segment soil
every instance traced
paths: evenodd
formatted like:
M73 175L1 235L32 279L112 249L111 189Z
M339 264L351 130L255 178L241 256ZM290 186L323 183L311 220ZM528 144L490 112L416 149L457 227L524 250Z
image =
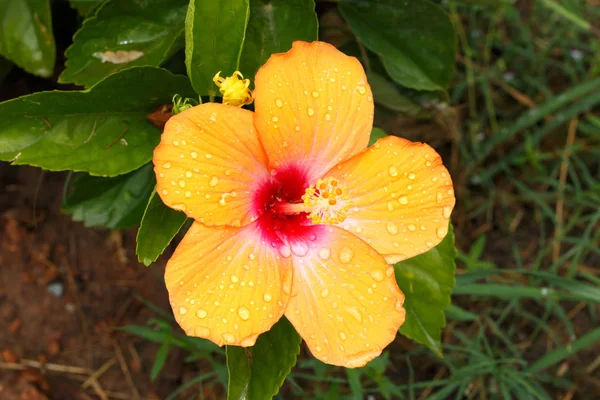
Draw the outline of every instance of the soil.
M135 230L120 232L86 228L60 212L65 174L44 172L35 168L10 166L0 162L0 327L0 398L4 400L135 399L163 399L179 385L192 371L187 371L180 352L172 351L160 376L152 383L148 377L157 347L152 343L113 329L127 323L145 324L155 314L134 297L147 298L159 306L168 309L167 293L161 278L164 267L164 258L149 269L138 263L135 254ZM84 388L81 384L104 365L105 371Z

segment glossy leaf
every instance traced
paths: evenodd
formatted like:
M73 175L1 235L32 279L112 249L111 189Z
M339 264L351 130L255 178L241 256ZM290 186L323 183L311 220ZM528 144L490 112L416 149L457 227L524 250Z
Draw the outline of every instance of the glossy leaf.
M157 105L170 104L175 93L189 98L195 96L187 78L174 75L165 70L152 67L136 67L112 75L89 90L77 92L64 92L58 91L37 93L11 100L0 104L2 119L0 126L0 160L41 167L50 170L70 170L87 172L93 175L113 176L129 172L150 161L154 148L160 140L160 129L151 124L146 118L147 114L152 113Z
M102 0L69 0L71 7L76 10L80 16L84 16L90 15L95 8L102 3Z
M73 189L62 206L62 211L71 215L75 221L82 221L86 227L99 226L115 229L127 228L139 224L149 197L155 184L155 178L152 165L150 163L137 170L117 177L109 178L94 177L89 175L83 175L77 178L73 184Z
M123 69L135 66L159 66L170 56L183 47L183 34L187 0L148 0L142 3L134 0L112 0L103 4L92 17L88 18L74 36L74 42L66 51L66 68L60 76L59 81L63 83L74 83L88 88L113 73Z
M428 116L428 113L420 106L407 97L401 94L395 86L395 84L377 73L372 72L367 74L368 80L372 90L375 103L396 112L415 117Z
M222 71L222 76L231 76L238 68L249 15L249 5L248 0L190 0L185 23L185 39L186 65L188 74L197 93L202 96L217 94L217 89L212 80L217 72Z
M373 145L376 141L387 136L386 132L382 130L383 129L377 127L373 127L370 137L368 145L369 146Z
M250 16L246 32L246 36L241 56L239 69L244 75L253 81L257 71L268 59L271 54L289 51L294 40L302 40L310 42L316 40L318 35L318 23L314 0L272 0L268 2L261 0L250 0Z
M438 6L426 0L414 1L380 0L376 1L362 0L341 0L339 7L341 13L361 42L368 48L380 56L389 75L397 82L407 87L420 90L444 90L447 86L454 70L456 54L456 39L453 25L445 12Z
M0 54L28 72L43 77L49 77L53 74L56 52L53 34L49 0L0 0Z
M429 251L425 253L399 263L395 264L395 271L398 284L405 296L406 322L400 327L400 333L430 348L433 352L442 358L441 330L446 324L444 310L451 304L451 293L456 281L454 277L456 250L454 246L454 234L451 224L448 233L440 244Z
M228 400L257 400L270 399L277 394L283 382L295 364L300 350L301 338L287 319L283 318L278 322L268 332L261 334L253 347L246 348L234 346L227 346L227 365L229 373Z
M166 206L155 192L153 192L147 205L137 236L137 244L136 251L139 261L148 266L158 258L169 244L173 238L179 231L187 219L186 215L182 212L174 210Z

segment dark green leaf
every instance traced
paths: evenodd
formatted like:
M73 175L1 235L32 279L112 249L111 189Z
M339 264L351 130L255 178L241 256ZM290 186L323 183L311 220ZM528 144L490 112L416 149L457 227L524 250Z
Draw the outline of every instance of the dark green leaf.
M456 53L456 39L453 26L448 16L440 7L425 0L415 1L381 0L376 1L362 0L341 0L339 8L343 16L359 39L367 48L381 56L386 70L395 81L407 87L420 90L444 90L448 84L454 69Z
M151 380L153 381L157 378L165 363L170 349L170 345L167 341L161 345L157 351L151 371L150 376Z
M217 72L222 71L222 76L231 76L238 68L249 15L249 5L248 0L190 0L185 23L185 35L186 67L194 88L199 95L215 95L217 89L212 80Z
M13 68L13 64L11 62L4 58L0 56L0 85L2 84L5 78L12 69Z
M271 330L260 335L254 347L246 348L231 346L227 346L227 363L229 375L228 400L257 400L270 399L277 394L285 378L296 363L300 348L301 339L287 319L283 318L271 328Z
M184 213L172 209L166 206L155 192L153 192L149 201L138 231L136 252L138 257L138 260L148 266L158 258L184 224L187 218Z
M400 333L428 347L439 356L442 357L441 334L441 329L446 325L444 309L450 305L451 295L455 282L454 278L456 250L454 246L454 236L451 224L448 233L444 239L439 245L427 252L399 263L395 264L396 279L405 296L406 322L400 327Z
M315 7L314 0L272 0L268 2L261 0L250 0L250 16L246 32L246 36L241 56L239 69L244 75L252 80L259 68L267 61L271 54L288 51L295 40L302 40L310 42L316 40L318 35L318 22Z
M389 81L384 77L376 73L370 72L372 73L367 73L368 81L372 90L375 103L383 106L393 111L415 117L424 117L431 115L427 112L420 106L407 97L401 94L395 86L393 82Z
M102 0L68 0L72 8L77 10L79 15L84 17L89 15L96 7L102 3Z
M163 69L151 67L135 67L110 76L89 90L77 92L62 92L58 91L37 93L11 100L0 104L0 113L2 120L0 127L0 160L14 160L14 164L27 164L50 170L71 170L88 172L93 175L113 176L129 172L150 161L153 150L160 140L160 130L145 118L158 105L171 103L173 95L177 93L185 97L194 97L188 78L174 75Z
M155 179L152 164L148 164L137 170L114 178L105 178L83 175L74 182L72 191L62 206L62 210L71 215L75 221L83 221L85 226L101 226L113 229L120 229L134 226L139 224L149 197L155 184Z
M60 76L59 81L65 83L73 83L87 87L92 86L109 75L126 68L137 66L159 66L172 54L183 47L183 36L185 16L187 5L187 0L147 0L143 2L132 0L112 0L103 4L96 12L94 16L86 19L83 25L74 36L74 42L66 52L66 68Z
M377 127L373 127L372 130L369 141L368 146L369 146L373 145L376 141L387 136L389 136L382 129Z
M479 317L475 314L462 308L455 305L449 305L445 310L445 315L447 319L458 321L474 321Z
M0 54L30 73L44 77L50 77L54 69L56 51L52 28L52 23L49 0L0 0Z

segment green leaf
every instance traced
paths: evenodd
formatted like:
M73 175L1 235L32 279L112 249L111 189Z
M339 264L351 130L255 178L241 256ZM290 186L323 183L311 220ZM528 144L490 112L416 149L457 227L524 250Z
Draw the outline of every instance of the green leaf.
M52 28L52 23L49 0L0 0L0 54L28 72L39 76L46 77L52 76L55 61L56 51Z
M12 69L13 68L13 64L11 62L4 58L0 56L0 86L1 86L5 78Z
M314 0L272 0L268 2L261 0L250 0L250 15L243 50L241 55L239 68L242 73L253 81L257 71L268 59L271 54L288 51L295 40L302 40L310 42L316 40L318 36L318 21L316 13Z
M165 363L169 353L170 347L170 343L166 342L161 345L157 351L151 370L150 377L153 382L157 378Z
M371 132L369 141L368 146L369 146L373 145L376 141L387 136L389 136L382 129L377 127L373 127Z
M115 229L127 228L139 224L143 215L144 208L156 182L152 164L150 163L141 168L128 174L112 178L105 178L83 175L75 180L72 191L62 206L62 211L71 215L75 221L82 221L86 227L99 226Z
M71 170L88 172L92 175L113 176L133 171L151 160L153 150L160 140L160 130L149 122L145 117L161 104L170 104L174 94L190 97L195 96L187 77L174 75L163 69L151 67L135 67L110 76L89 90L77 92L64 92L58 91L37 93L0 103L0 113L2 120L0 127L0 160L36 166L51 170Z
M447 319L458 321L473 321L477 320L478 316L477 315L458 306L454 305L449 305L445 310L445 315Z
M74 36L74 42L66 51L66 68L58 79L62 83L73 83L87 87L92 86L106 77L118 71L135 66L159 66L184 45L183 40L184 23L187 4L187 0L147 0L143 2L132 0L110 0L102 5L92 17L88 18Z
M186 67L194 88L199 95L215 95L217 89L212 80L217 72L222 71L222 76L231 76L238 68L249 15L249 5L248 0L190 0L185 22L185 37Z
M407 97L401 94L395 86L393 82L389 81L384 77L374 72L367 73L368 81L372 90L375 103L385 107L393 111L415 117L424 117L431 115L427 112L420 106Z
M400 333L430 348L433 352L442 358L441 329L446 325L444 309L450 305L452 290L455 284L455 264L456 250L454 246L454 232L450 224L448 233L444 239L438 246L423 254L395 264L396 279L400 288L405 295L406 322L400 327Z
M154 190L151 196L146 208L141 224L137 234L137 244L136 251L139 261L144 263L147 266L156 260L179 231L185 222L187 218L185 214L167 207Z
M76 10L80 16L84 17L90 14L96 7L102 3L102 0L69 0L71 7Z
M226 352L229 375L228 400L257 400L270 399L277 394L285 378L296 363L300 348L301 339L287 319L283 318L278 322L268 332L261 334L253 347L245 348L234 346L227 346Z
M454 70L457 44L454 28L447 14L438 6L426 0L414 1L380 0L376 2L365 0L341 0L339 7L340 11L352 30L365 46L380 56L389 75L397 82L407 87L419 90L445 90Z

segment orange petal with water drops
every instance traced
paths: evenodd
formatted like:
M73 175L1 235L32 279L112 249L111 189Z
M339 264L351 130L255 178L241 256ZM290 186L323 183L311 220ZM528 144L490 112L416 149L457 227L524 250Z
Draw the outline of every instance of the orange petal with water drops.
M294 272L291 298L285 314L305 341L315 357L326 363L353 368L362 366L379 355L382 351L395 337L405 318L405 311L402 306L404 297L395 280L394 271L376 251L354 235L336 227L314 226L306 229L313 229L318 239L318 245L310 249L304 257L292 256Z
M255 111L254 122L269 158L271 168L280 168L293 163L307 169L309 180L316 180L336 164L364 150L367 146L372 126L374 105L371 90L361 64L356 58L347 56L328 43L320 42L309 43L297 41L289 52L272 55L265 65L260 68L255 78Z
M455 203L454 191L450 175L442 163L441 157L429 145L411 142L397 137L389 136L378 141L363 153L333 168L327 175L338 178L347 191L350 201L346 220L340 224L343 228L355 234L365 241L386 258L389 263L395 263L425 252L438 244L447 233L450 216Z
M174 316L187 335L206 338L220 346L224 344L230 345L249 346L253 345L258 335L268 330L281 318L288 303L292 277L291 259L283 259L269 245L264 247L257 222L241 228L225 227L211 228L195 222L191 227L167 264L165 279Z
M159 145L155 150L153 159L157 181L157 192L166 205L183 211L189 216L209 226L242 226L259 216L252 208L252 193L262 181L270 177L266 169L266 158L252 123L252 112L236 107L219 104L208 103L191 108L170 118L166 125Z

